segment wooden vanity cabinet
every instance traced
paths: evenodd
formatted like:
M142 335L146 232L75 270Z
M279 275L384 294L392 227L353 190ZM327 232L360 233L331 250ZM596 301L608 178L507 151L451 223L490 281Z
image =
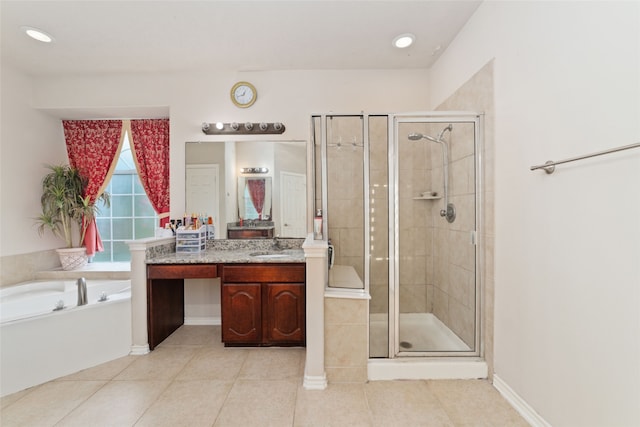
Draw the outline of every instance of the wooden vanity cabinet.
M184 279L193 278L214 278L218 276L217 264L148 264L147 269L147 308L148 338L150 350L154 348L184 323Z
M250 239L269 238L273 238L274 232L274 228L273 227L269 228L254 228L232 229L227 230L227 239Z
M235 264L223 266L221 292L222 318L222 340L227 346L240 345L271 346L305 345L305 264Z

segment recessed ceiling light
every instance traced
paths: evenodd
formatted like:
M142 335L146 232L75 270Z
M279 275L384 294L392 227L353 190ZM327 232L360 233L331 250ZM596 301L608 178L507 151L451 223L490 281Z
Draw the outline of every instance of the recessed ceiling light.
M22 26L21 29L30 37L34 39L45 43L49 43L53 41L53 37L45 32L39 29L32 27L26 26Z
M396 36L393 41L393 46L397 47L398 48L405 48L413 44L415 37L416 36L410 33L407 33Z

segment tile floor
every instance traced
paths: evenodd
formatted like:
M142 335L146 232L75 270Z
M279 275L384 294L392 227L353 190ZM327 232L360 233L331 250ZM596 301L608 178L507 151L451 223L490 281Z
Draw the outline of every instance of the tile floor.
M529 426L486 380L377 381L361 384L330 384L325 391L309 391L302 388L305 352L303 348L224 348L220 343L220 328L213 326L183 326L148 355L124 357L2 398L0 423L3 427L18 426L249 426L253 427L276 426Z

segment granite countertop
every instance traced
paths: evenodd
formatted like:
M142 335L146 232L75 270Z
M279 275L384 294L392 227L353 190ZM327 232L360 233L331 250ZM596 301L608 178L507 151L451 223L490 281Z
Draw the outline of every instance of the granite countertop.
M147 260L147 264L189 264L222 263L305 263L304 251L301 249L289 249L281 251L239 250L222 250L208 249L203 252L197 254L179 253L171 253L151 258ZM264 254L263 256L252 256L251 253Z
M205 251L195 254L175 252L175 244L172 251L163 251L145 259L147 264L204 264L209 263L213 264L222 263L305 263L305 256L301 246L304 239L278 239L276 244L272 239L262 239L232 240L221 239L219 240L209 240Z

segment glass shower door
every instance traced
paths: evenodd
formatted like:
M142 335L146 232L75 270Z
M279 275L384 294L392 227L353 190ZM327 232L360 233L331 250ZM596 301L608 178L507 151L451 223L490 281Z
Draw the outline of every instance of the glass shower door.
M437 116L431 117L395 116L394 123L394 181L395 229L392 302L390 306L394 313L390 353L399 356L447 355L479 355L479 282L476 268L477 264L476 241L478 220L477 197L478 192L476 142L479 125L479 117L466 115Z

